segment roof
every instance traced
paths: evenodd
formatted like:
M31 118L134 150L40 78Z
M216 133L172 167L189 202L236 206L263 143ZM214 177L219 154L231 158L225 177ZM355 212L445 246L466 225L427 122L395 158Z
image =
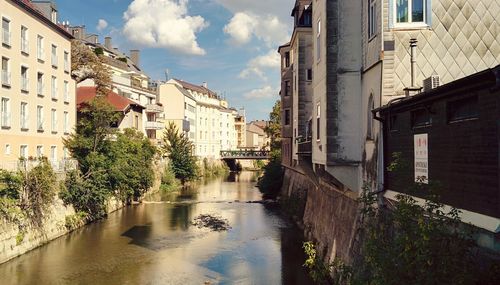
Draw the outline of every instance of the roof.
M62 35L69 39L73 39L74 37L61 25L57 24L53 22L42 14L30 0L12 0L12 2L16 4L23 9L29 13L43 22L50 27L51 27Z
M188 89L197 92L205 94L207 94L212 97L218 97L217 94L209 89L202 86L193 84L182 80L176 79L173 80L177 81L183 88Z
M252 123L248 123L246 126L246 131L253 133L255 133L262 136L266 136L266 134L264 130L260 127Z
M500 64L495 67L488 69L451 82L428 91L426 91L416 95L408 97L400 97L392 100L388 104L374 110L371 112L385 112L391 109L399 108L403 108L429 100L436 100L441 97L449 94L459 89L463 92L465 89L472 90L476 90L485 86L489 86L493 85L493 89L500 89Z
M145 107L125 97L119 95L111 91L110 90L106 96L106 101L112 105L116 111L126 112L131 106L136 106L144 109ZM89 102L96 97L96 87L77 87L76 101L77 109L81 108L83 104Z
M185 96L195 101L197 100L188 92L184 89L176 85L174 85L179 91L180 92Z

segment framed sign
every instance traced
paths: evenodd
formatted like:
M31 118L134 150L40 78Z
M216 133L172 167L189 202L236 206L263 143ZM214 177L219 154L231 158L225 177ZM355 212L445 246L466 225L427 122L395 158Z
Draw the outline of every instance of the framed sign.
M429 175L428 168L429 170L428 163L428 134L418 134L414 136L414 162L415 182L421 183L428 184Z

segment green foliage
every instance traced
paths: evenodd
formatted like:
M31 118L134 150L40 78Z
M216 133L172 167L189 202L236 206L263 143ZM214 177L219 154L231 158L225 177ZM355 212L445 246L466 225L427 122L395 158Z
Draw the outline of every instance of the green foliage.
M170 166L171 165L167 165L161 178L161 183L160 190L167 192L173 191L179 188L180 184L180 182L175 176L175 174Z
M20 191L22 184L22 176L19 175L19 173L10 172L5 170L0 169L0 197L10 198L16 200L20 198Z
M87 217L87 213L83 212L76 212L75 214L66 216L65 219L65 227L70 231L71 231L78 228L85 224Z
M94 49L94 53L98 56L104 55L104 52L102 48L97 47L97 48Z
M228 173L229 173L229 167L226 166L228 165L222 164L218 164L213 162L209 162L208 158L204 158L202 163L203 167L202 172L204 177L214 177L224 175Z
M268 126L266 126L265 131L271 140L271 144L270 146L271 150L280 150L281 148L281 102L282 101L278 100L273 107L272 111L270 114L270 118Z
M140 197L152 186L154 181L153 160L156 150L149 140L136 130L128 129L121 133L110 127L114 123L119 119L120 114L101 98L96 98L87 105L82 111L74 134L70 135L64 142L71 152L73 157L78 160L80 169L67 175L64 189L61 193L61 197L65 203L73 204L77 210L88 214L90 219L101 218L106 214L106 201L113 196L124 202L129 202Z
M376 208L376 195L369 191L365 191L360 199L363 206L362 214L365 220L364 235L365 239L363 249L364 257L362 270L357 278L366 284L474 284L474 243L471 229L460 222L458 209L453 208L446 213L443 209L443 204L439 203L436 196L428 196L424 205L419 205L415 199L410 196L402 194L398 195L393 209Z
M351 267L345 264L337 257L333 262L329 263L325 263L319 256L317 252L313 243L309 241L303 244L303 248L306 255L306 260L303 266L307 268L311 277L316 284L332 284L337 285L344 284L350 280L352 276L353 272Z
M104 217L106 214L106 202L113 194L109 183L107 173L102 169L100 170L92 171L83 176L79 170L68 172L64 185L61 190L59 195L65 204L72 204L76 211L86 213L90 219L96 219Z
M193 145L185 135L184 133L180 133L174 123L169 123L164 132L163 145L162 151L170 160L170 165L177 179L181 180L183 185L187 181L194 180L197 176L197 171L196 158L192 155Z
M22 231L20 231L16 236L16 245L20 245L23 241L25 236L25 233Z
M279 195L283 181L283 169L281 165L281 154L280 150L276 150L271 152L271 158L268 164L264 168L264 174L259 180L257 184L265 199L274 199Z
M265 166L266 165L264 161L262 160L254 160L253 163L254 168L257 169L263 169Z
M47 159L43 157L39 160L39 164L28 171L25 170L21 171L23 178L22 189L21 209L25 211L28 215L37 225L41 225L43 221L43 217L49 208L50 205L52 205L57 192L57 183L55 174L50 164Z

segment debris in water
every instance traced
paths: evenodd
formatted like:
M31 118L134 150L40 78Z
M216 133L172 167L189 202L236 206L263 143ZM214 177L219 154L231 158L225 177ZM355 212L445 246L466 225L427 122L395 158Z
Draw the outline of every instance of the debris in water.
M227 220L219 216L216 216L208 214L202 214L197 217L196 217L192 223L193 225L198 227L199 228L209 228L213 231L226 231L230 229L231 229Z

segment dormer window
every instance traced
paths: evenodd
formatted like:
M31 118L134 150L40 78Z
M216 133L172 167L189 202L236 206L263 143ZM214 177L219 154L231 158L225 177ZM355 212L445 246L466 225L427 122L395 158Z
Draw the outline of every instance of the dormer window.
M53 23L57 23L57 11L54 9L52 9L51 12L51 20Z

